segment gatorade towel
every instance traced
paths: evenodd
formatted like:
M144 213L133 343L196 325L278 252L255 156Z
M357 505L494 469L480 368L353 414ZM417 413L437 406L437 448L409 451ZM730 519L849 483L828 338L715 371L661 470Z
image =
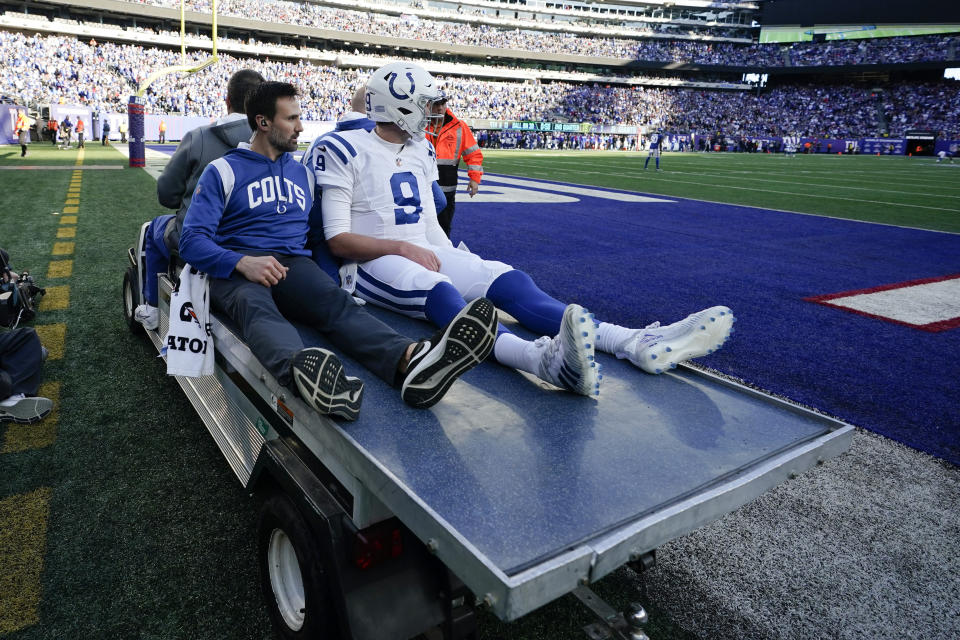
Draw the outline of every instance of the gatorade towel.
M145 99L137 96L131 96L128 103L129 143L128 141L129 159L129 166L133 168L141 168L145 166L144 124Z

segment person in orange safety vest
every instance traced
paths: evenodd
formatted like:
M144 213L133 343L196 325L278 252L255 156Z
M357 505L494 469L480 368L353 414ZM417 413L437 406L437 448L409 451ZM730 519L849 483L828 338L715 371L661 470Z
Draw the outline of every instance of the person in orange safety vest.
M82 118L78 118L75 128L75 132L77 133L78 143L78 149L84 147L84 142L85 126L84 122Z
M17 111L17 115L14 126L14 131L18 138L18 142L21 147L21 157L25 157L27 152L27 146L29 142L29 123L22 109Z
M465 161L469 180L467 191L471 198L477 194L483 171L482 164L483 156L474 136L468 125L456 117L450 109L446 108L446 99L434 103L434 116L442 116L442 122L438 122L428 130L428 138L435 147L439 176L438 183L447 199L447 206L437 214L440 225L449 238L455 207L455 197L458 178L458 168L461 158Z

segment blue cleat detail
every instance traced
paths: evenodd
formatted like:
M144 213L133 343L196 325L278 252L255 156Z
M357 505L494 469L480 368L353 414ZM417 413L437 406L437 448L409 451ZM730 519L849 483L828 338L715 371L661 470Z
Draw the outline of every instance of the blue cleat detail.
M543 337L536 340L534 345L540 353L540 361L536 373L540 378L554 385L582 395L593 396L599 384L598 370L593 347L596 337L594 328L585 324L587 311L578 305L571 304L565 310L559 334L553 338ZM576 324L578 320L586 325L580 328Z

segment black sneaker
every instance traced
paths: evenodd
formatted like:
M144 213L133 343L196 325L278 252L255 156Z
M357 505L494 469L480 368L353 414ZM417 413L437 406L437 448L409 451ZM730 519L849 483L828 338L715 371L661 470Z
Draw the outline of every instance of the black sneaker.
M494 304L485 298L478 298L464 307L452 321L428 340L419 343L412 356L401 390L403 401L416 408L427 408L439 401L458 377L485 359L492 351L496 337L497 315Z
M0 422L5 421L12 421L17 423L28 424L34 423L39 421L46 417L52 410L53 403L50 399L42 397L21 397L12 404L8 406L0 406Z
M325 348L305 348L295 356L291 369L296 386L305 402L319 413L335 415L348 420L356 420L362 403L363 383L359 378L346 376L342 364L337 356Z

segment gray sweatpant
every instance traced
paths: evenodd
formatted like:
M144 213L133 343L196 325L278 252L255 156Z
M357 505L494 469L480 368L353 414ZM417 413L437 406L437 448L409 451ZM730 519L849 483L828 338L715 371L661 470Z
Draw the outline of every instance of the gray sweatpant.
M356 304L348 293L337 286L333 281L310 257L270 254L289 269L284 280L271 288L251 282L235 271L229 279L210 278L210 297L213 309L225 314L238 324L241 334L255 356L283 385L289 386L291 381L290 363L293 357L305 346L298 332L287 318L311 327L324 334L338 350L356 360L389 384L394 384L397 367L407 347L414 341L401 335Z

